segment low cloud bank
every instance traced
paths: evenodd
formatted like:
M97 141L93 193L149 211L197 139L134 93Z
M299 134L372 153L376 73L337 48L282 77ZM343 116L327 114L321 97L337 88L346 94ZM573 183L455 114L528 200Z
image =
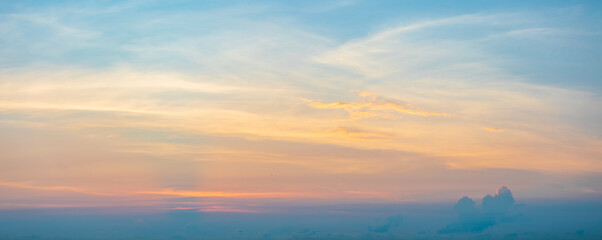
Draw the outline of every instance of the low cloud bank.
M370 226L369 228L370 232L380 233L384 233L389 232L391 228L399 226L403 220L403 215L396 215L394 216L389 216L386 223L382 225L374 227Z
M501 222L508 221L513 218L509 214L510 211L515 204L514 198L509 188L505 186L499 188L494 196L488 194L484 197L480 208L478 208L475 202L470 198L466 196L462 197L454 206L454 210L458 213L458 220L450 224L437 232L443 234L469 232L480 232Z

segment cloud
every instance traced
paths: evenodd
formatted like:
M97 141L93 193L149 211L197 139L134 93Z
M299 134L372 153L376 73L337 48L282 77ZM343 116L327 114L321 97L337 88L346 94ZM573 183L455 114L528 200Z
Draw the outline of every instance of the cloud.
M510 190L505 186L503 186L498 189L496 194L494 196L488 195L483 198L482 207L483 213L487 214L491 214L497 216L505 216L508 211L515 203L514 198Z
M475 15L463 15L453 17L419 22L414 24L398 26L378 32L365 38L355 39L347 42L330 51L315 58L317 62L341 67L361 74L369 78L378 78L403 69L408 69L408 64L412 64L416 62L425 62L430 60L429 58L443 57L442 53L450 52L443 49L437 49L440 51L433 51L433 47L426 47L409 41L400 43L399 39L406 34L426 29L440 26L473 23L477 22L481 23L493 17L489 16ZM386 60L399 65L394 67L390 64L383 64ZM394 50L397 56L388 55Z
M370 226L368 231L379 233L384 233L389 232L391 228L398 227L401 223L403 221L404 217L403 215L396 215L392 216L389 216L386 223L382 225L374 227Z
M69 186L42 186L34 185L30 183L26 182L14 182L0 181L0 186L12 188L26 189L30 190L49 191L66 191L79 193L93 195L107 196L111 196L112 194L96 192L80 188Z
M481 127L485 130L491 132L503 132L505 131L504 129L500 129L485 127Z
M46 183L77 175L78 186L86 187L90 173L102 180L108 172L114 181L101 183L108 187L126 188L124 182L145 178L127 191L184 187L179 184L215 184L214 191L237 191L241 181L249 192L302 190L310 191L319 186L328 191L362 185L362 189L391 193L404 192L403 199L440 199L455 187L475 187L484 182L452 186L453 171L416 171L422 166L438 165L477 169L480 175L486 175L485 168L501 168L564 172L600 172L600 141L592 127L599 130L600 97L583 92L545 86L546 79L531 79L538 84L529 84L524 77L538 75L519 71L503 63L508 55L486 52L497 47L475 42L485 35L518 29L505 23L525 20L484 15L458 16L394 26L388 30L362 36L365 30L374 31L374 26L364 29L353 28L342 40L329 32L320 37L302 30L316 30L303 24L305 17L277 21L282 17L269 16L270 11L256 11L242 6L217 12L202 8L190 8L180 14L167 7L148 15L132 11L95 17L66 13L65 6L56 7L40 6L42 20L56 13L56 23L77 30L99 32L79 44L59 28L52 28L53 35L21 23L4 29L0 37L24 36L5 41L6 59L18 64L16 68L2 70L0 80L0 122L12 129L5 121L44 124L34 131L50 130L88 136L111 143L110 150L139 156L139 161L119 161L96 154L69 155L58 152L55 158L70 164L58 164L48 161L48 167L31 168L43 154L27 157L32 151L17 147L12 139L23 134L2 132L5 137L2 175L11 174L11 180L27 180L41 172ZM286 142L314 144L300 155L288 152L266 139ZM398 157L381 157L372 153L353 156L350 148L406 152ZM379 181L400 176L413 180L403 186ZM492 134L481 129L480 125L513 130L500 134ZM592 128L572 128L576 121L589 122ZM569 191L547 188L532 195ZM368 90L347 99L350 89ZM56 140L35 147L58 148ZM519 29L550 25L542 23L522 25ZM277 180L263 180L273 172L282 177ZM541 176L535 175L529 186L543 182ZM241 139L257 142L256 147L247 147ZM84 172L72 169L72 163L86 167ZM184 138L194 139L188 142L171 141ZM21 32L41 32L32 36ZM300 103L300 96L311 98ZM406 23L417 19L398 19ZM97 143L85 143L95 148ZM331 146L345 146L342 150Z
M367 131L360 129L348 127L336 127L332 129L329 131L337 135L341 135L345 137L353 139L366 140L381 140L390 139L394 137L394 135L390 134L382 133Z
M198 211L203 212L217 212L236 213L258 213L258 211L249 209L234 208L232 207L227 206L211 205L213 206L209 206L198 209Z
M397 119L403 117L400 115L413 115L426 117L433 116L445 117L450 116L450 114L427 111L416 107L410 104L401 104L369 92L359 92L358 95L365 98L361 101L355 102L333 102L327 103L316 100L302 98L301 100L306 101L310 107L321 109L342 109L348 112L349 116L352 120L367 118L380 118Z
M214 192L192 191L184 191L168 189L167 190L157 191L145 191L135 192L138 194L163 195L183 197L206 197L229 198L272 198L293 197L298 197L304 195L299 193L275 192Z
M458 217L461 219L469 219L473 218L478 214L478 210L476 207L476 203L470 198L466 196L463 196L454 206L454 210L458 213Z
M499 188L494 196L486 195L483 199L481 209L477 208L475 202L470 198L466 196L463 197L453 206L458 215L458 220L439 230L438 233L445 234L467 232L477 233L506 220L510 209L514 206L515 200L509 188L505 186Z

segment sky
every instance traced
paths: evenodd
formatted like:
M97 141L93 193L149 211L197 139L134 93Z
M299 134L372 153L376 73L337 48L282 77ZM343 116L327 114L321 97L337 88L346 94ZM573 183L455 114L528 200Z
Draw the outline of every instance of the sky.
M165 226L151 234L156 238L306 239L384 239L402 236L415 239L537 239L601 239L602 191L602 33L602 3L598 1L148 1L5 1L0 2L0 217L0 239L114 239L149 238L149 229Z

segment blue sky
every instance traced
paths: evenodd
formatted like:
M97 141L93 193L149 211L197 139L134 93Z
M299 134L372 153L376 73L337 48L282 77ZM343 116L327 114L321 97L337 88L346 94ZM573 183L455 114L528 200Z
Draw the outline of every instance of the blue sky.
M136 51L135 47L165 45L171 42L189 38L210 38L233 32L248 34L256 28L270 27L256 33L261 34L283 35L306 34L322 38L329 45L339 44L366 36L396 26L466 15L507 15L487 22L469 24L462 26L445 26L417 37L447 39L461 41L482 41L473 45L486 53L495 56L504 70L538 83L598 91L600 70L595 63L600 61L600 50L595 46L600 40L600 4L596 1L460 1L450 2L426 1L390 1L376 2L354 1L308 1L291 3L271 2L234 2L206 1L200 2L178 1L168 3L159 1L141 2L113 2L109 1L87 2L75 1L34 3L13 2L7 1L2 6L4 27L3 48L3 68L23 67L32 64L59 63L70 66L97 67L110 67L133 64L171 69L181 67L189 70L191 58L175 53L158 56L150 56ZM520 38L492 37L498 32L529 31L529 35L515 36ZM210 52L205 44L200 50Z

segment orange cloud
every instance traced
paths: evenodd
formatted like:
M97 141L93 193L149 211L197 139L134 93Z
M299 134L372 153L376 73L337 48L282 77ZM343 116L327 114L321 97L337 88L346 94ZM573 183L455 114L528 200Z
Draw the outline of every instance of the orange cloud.
M389 199L388 194L381 192L348 191L332 192L221 192L199 191L184 191L169 189L158 191L146 191L136 192L133 194L139 194L158 195L176 197L199 197L232 199L233 198L254 198L258 199L281 198L312 199L322 199L353 198L357 199L366 198ZM185 206L188 207L196 207L200 209L211 209L211 206L215 206L220 204L209 203L207 206ZM186 203L180 203L178 204L193 205L197 205L200 204L196 202Z
M138 194L164 195L183 197L205 197L228 198L275 198L294 197L299 197L305 195L297 193L277 192L216 192L194 191L181 191L170 189L159 191L149 191L135 192Z
M503 132L505 131L504 129L500 129L485 127L481 127L485 130L491 132Z
M412 108L410 104L403 105L381 97L373 93L363 91L357 94L362 97L367 98L360 102L337 102L325 103L315 100L302 98L301 100L307 102L310 107L321 109L343 109L347 111L351 119L373 118L375 117L395 119L402 117L395 114L402 114L422 116L426 117L429 116L434 116L447 117L451 114L434 112Z
M109 196L113 194L102 193L90 191L84 189L68 186L36 186L26 182L10 182L0 181L0 186L23 189L35 190L46 191L67 191L86 194L93 195Z
M234 208L225 206L220 206L216 205L214 206L210 206L203 208L202 208L197 211L204 212L218 212L237 213L258 213L258 211L247 209Z
M348 194L351 196L349 197L364 198L368 197L372 198L389 199L391 199L391 197L388 193L380 192L376 192L358 191L345 191L344 193Z
M354 139L369 140L377 140L390 139L394 137L393 135L389 134L373 132L365 131L360 129L344 127L337 127L329 131L337 135L342 135L346 137Z

